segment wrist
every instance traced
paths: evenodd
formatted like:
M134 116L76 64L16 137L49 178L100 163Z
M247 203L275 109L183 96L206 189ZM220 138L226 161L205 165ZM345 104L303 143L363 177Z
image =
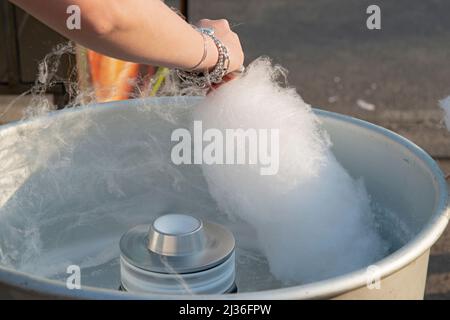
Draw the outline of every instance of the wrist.
M206 36L207 54L204 63L199 67L201 68L198 69L211 71L216 65L218 62L219 58L219 54L217 46L212 38L208 36Z
M193 67L184 69L187 71L198 71L202 72L206 70L211 71L215 67L218 62L219 58L219 54L217 46L214 41L210 36L203 34L199 30L198 34L200 39L199 44L194 46L201 48L202 55L201 60L197 60L197 64ZM197 53L194 54L197 56Z
M207 40L204 40L204 50L205 54L203 59L205 63L200 63L195 68L195 70L186 70L176 69L177 74L182 81L191 84L198 86L200 88L204 88L222 82L229 69L230 64L230 60L227 47L215 36L213 30L207 28L203 28L199 30L204 35L211 39L211 41L216 49L217 50L212 51L216 54L207 54L207 48L212 46Z

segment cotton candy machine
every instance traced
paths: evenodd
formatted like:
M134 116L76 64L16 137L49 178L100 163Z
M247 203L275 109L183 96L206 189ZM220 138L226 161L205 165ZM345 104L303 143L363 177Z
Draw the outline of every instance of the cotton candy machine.
M0 130L0 298L21 298L168 299L172 298L255 299L361 298L380 299L423 297L430 248L445 229L449 218L446 183L436 163L422 150L407 140L387 130L360 120L320 110L315 110L332 139L334 155L353 177L363 177L367 190L371 197L379 231L388 244L388 250L384 258L369 265L329 278L307 283L283 284L270 274L265 258L251 244L255 233L241 221L230 220L217 212L217 207L210 195L200 167L195 165L175 166L170 160L171 132L188 120L191 107L201 98L171 97L110 103L57 112L49 116L3 126ZM128 257L135 255L127 246L138 238L143 248L153 248L155 254L179 255L176 274L187 270L202 271L204 266L225 266L227 278L219 290L226 293L235 279L239 293L182 295L178 292L166 295L121 290L121 264L127 263L132 281L125 283L131 288L139 286L143 267ZM205 229L223 226L232 233L218 227L211 234L221 233L222 251L213 250L198 233L203 222L212 224ZM202 249L212 249L213 255L200 260L183 257ZM182 244L170 234L174 230L188 237L191 245ZM66 285L77 276L74 266L79 268L81 288ZM184 269L187 259L202 269ZM155 241L141 241L139 237L149 232ZM186 219L183 226L168 224L172 220ZM159 271L153 264L148 272ZM143 229L132 229L140 225L148 226ZM119 245L120 238L128 234Z

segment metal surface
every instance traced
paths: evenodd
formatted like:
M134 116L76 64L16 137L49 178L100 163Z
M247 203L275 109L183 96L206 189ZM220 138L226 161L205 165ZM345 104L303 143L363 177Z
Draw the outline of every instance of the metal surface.
M355 177L363 176L369 194L399 214L398 218L407 221L415 234L410 241L394 252L376 263L376 267L381 280L379 289L370 290L367 284L368 278L367 269L363 269L319 282L280 289L241 293L234 295L211 295L179 296L144 294L133 294L110 290L88 287L84 287L80 290L68 290L63 282L44 279L0 266L0 296L4 298L47 298L130 299L166 299L181 298L204 299L302 299L325 298L361 299L366 298L408 298L419 299L423 297L429 250L439 237L447 225L450 213L447 207L448 195L445 180L436 163L423 150L404 138L392 132L372 124L349 117L328 112L316 110L333 143L333 151L340 163ZM164 105L174 103L173 98L159 98L148 100L139 100L105 104L86 109L59 112L53 116L62 119L81 117L85 112L104 117L113 112L131 112L138 106L144 104ZM16 135L22 130L27 130L40 125L38 120L4 126L0 133L4 137L8 135ZM185 101L194 104L198 102L197 97Z
M197 228L196 232L191 232L186 235L177 236L169 235L159 236L159 243L155 244L154 238L156 237L152 227L145 225L138 226L132 229L123 236L120 241L120 246L122 257L130 263L141 269L155 272L166 273L186 273L195 272L211 268L221 263L229 257L234 252L235 243L233 235L226 228L214 223L204 221L201 228ZM151 237L148 239L148 232L149 228ZM168 264L172 270L172 272L168 271ZM164 255L164 261L160 258ZM148 246L153 247L150 251Z
M201 220L191 216L180 214L169 214L157 218L149 228L148 237L148 249L158 254L169 256L192 255L202 251L207 246L207 240L204 226Z
M211 295L228 293L235 288L235 257L234 252L226 258L226 260L216 266L195 272L179 274L173 273L172 269L166 261L166 271L170 273L153 272L136 267L121 257L120 261L121 277L121 285L126 291L136 294L186 295ZM160 259L164 260L164 256Z
M121 257L120 256L121 285L127 292L142 293L181 294L219 294L228 292L235 287L235 257L234 253L235 243L233 235L224 227L214 223L206 222L187 214L166 214L155 219L151 225L137 226L123 235L120 241Z

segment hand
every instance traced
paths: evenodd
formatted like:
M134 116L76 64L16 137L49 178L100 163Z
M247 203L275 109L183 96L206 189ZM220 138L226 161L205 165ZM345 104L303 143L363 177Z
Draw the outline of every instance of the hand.
M196 26L204 28L210 28L214 30L214 35L227 47L230 59L230 63L228 73L238 70L243 65L244 59L244 55L238 35L231 30L228 21L224 19L217 20L201 19ZM218 53L217 48L213 41L210 37L207 37L208 44L208 54L205 63L206 64L201 67L211 69L216 65L218 58Z

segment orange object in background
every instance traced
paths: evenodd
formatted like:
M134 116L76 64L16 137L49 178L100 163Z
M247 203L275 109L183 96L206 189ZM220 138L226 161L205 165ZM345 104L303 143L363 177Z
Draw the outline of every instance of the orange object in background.
M157 68L153 66L134 63L113 58L77 45L76 50L77 75L78 79L78 89L80 92L91 93L81 97L81 103L104 102L122 100L139 97L154 96L158 91L166 75L166 68Z
M91 50L87 50L87 54L90 73L91 83L95 91L96 100L99 102L103 102L121 100L129 98L132 91L133 91L135 82L139 72L139 64L120 60L100 54Z

